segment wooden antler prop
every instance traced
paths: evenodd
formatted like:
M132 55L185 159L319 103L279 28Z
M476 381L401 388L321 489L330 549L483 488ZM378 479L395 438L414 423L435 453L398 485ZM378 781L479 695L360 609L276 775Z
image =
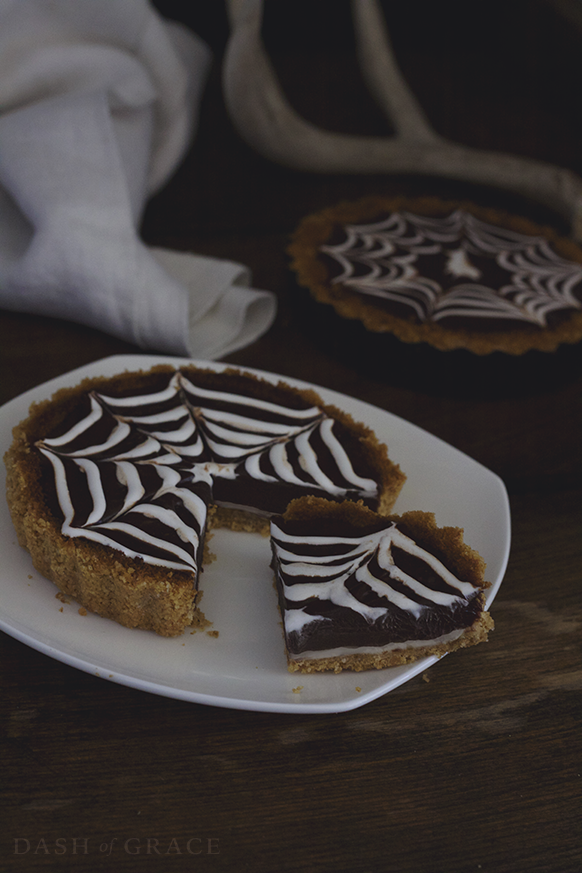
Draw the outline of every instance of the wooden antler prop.
M498 187L535 199L563 215L571 224L573 237L582 241L582 180L572 171L533 159L467 147L444 139L433 130L402 76L394 57L382 12L376 0L351 0L359 59L367 85L394 126L397 134L387 137L345 135L326 131L304 120L287 102L261 41L262 0L229 0L231 31L223 69L223 83L226 105L232 121L243 139L254 149L272 161L301 170L323 173L401 173L440 176Z

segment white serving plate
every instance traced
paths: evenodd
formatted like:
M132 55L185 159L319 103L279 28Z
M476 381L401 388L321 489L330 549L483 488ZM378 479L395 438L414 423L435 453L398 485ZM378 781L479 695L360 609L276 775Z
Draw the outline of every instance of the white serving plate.
M5 500L0 501L0 629L42 653L101 678L160 695L227 708L288 713L331 713L355 709L389 692L434 664L436 657L425 658L408 666L358 673L304 675L287 671L282 632L271 570L269 541L259 535L216 530L211 546L218 559L204 570L201 586L204 592L202 607L218 636L201 631L170 640L146 631L127 629L94 614L80 615L77 603L64 604L55 596L56 588L33 568L28 552L18 545ZM481 553L487 564L487 578L491 583L486 604L491 605L504 576L510 548L510 516L507 492L501 478L461 452L407 421L356 399L300 381L254 370L256 374L273 381L281 379L300 388L315 388L326 403L336 405L372 428L389 447L390 456L409 476L394 510L399 513L413 509L435 512L437 524L464 527L466 542ZM111 357L73 371L29 391L0 408L0 452L3 456L12 441L12 428L27 415L31 402L49 398L60 387L76 385L84 377L110 376L125 370L147 369L158 363L182 364L193 363L221 370L227 365L161 356L130 355Z

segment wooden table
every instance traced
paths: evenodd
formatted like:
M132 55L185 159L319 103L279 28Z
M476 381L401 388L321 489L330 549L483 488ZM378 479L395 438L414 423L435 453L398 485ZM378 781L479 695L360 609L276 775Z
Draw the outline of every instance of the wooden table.
M288 236L302 215L343 198L410 189L466 194L455 184L431 180L307 175L273 165L250 151L231 128L220 98L220 60L228 31L222 3L181 4L159 1L160 10L189 22L213 47L216 59L204 101L199 136L171 183L149 204L142 226L147 243L240 260L252 268L256 286L273 290L280 300L277 322L265 337L227 360L311 381L359 398L412 421L489 467L503 478L510 494L513 537L509 568L492 611L497 625L489 643L451 656L388 695L352 712L332 715L286 715L213 708L144 693L82 673L3 635L1 682L4 823L0 852L0 870L145 870L352 871L392 873L575 873L582 869L580 743L582 673L580 664L581 348L571 348L524 365L518 379L504 381L502 363L469 381L455 364L442 382L431 379L409 348L387 346L386 355L360 338L349 350L342 347L343 327L310 304L294 285L285 253ZM478 26L468 20L467 4L431 4L414 20L419 4L400 4L389 14L399 60L438 131L469 144L533 155L582 172L581 37L575 4L517 2L483 6ZM383 133L387 123L358 88L347 21L330 26L330 3L279 2L279 20L269 10L265 38L290 99L308 117L340 130ZM58 374L109 355L140 350L95 331L62 321L4 312L0 313L1 403ZM492 203L510 200L496 191L468 192ZM535 219L545 212L532 202L516 206Z

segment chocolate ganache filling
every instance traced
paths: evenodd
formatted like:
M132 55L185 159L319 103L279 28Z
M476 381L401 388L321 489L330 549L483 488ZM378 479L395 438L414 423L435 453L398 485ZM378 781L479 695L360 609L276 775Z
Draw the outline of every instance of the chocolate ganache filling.
M330 655L352 649L387 650L403 645L429 645L444 639L453 639L477 620L482 610L480 588L457 577L439 557L409 536L402 525L386 520L354 535L332 534L307 535L281 517L271 521L271 530L274 565L279 581L279 593L288 651L294 657L321 656L322 651Z
M380 489L347 427L320 408L280 389L272 400L261 397L252 388L253 382L242 377L221 381L218 374L198 374L170 373L164 386L130 396L110 396L93 391L66 421L67 431L39 441L36 445L52 469L63 534L68 537L80 537L109 546L146 562L180 570L197 570L209 503L270 515L282 512L292 498L309 492L337 500L348 498L374 506Z
M330 282L366 297L379 307L397 316L419 323L437 323L445 327L496 330L521 328L540 329L554 326L571 311L582 309L582 264L562 258L545 238L521 233L485 222L460 208L443 217L419 216L406 211L389 213L370 223L355 223L337 227L334 236L319 250L330 271Z

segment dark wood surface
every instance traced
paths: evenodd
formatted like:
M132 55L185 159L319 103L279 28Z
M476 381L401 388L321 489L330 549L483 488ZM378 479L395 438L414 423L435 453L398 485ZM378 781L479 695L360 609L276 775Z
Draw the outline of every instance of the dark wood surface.
M489 643L451 656L385 697L347 714L298 716L232 711L158 697L104 681L46 657L5 635L1 636L2 796L4 805L0 870L147 870L350 871L396 873L577 873L582 870L580 722L582 679L580 648L581 507L581 347L516 362L509 359L480 361L444 356L434 368L424 350L372 342L311 305L293 282L284 248L299 217L321 206L376 191L427 190L478 197L560 225L539 207L492 191L467 191L451 183L386 177L330 177L299 173L269 164L242 144L225 115L220 92L220 61L228 30L222 3L159 3L160 10L190 23L212 45L216 59L204 101L199 137L169 185L149 203L142 226L147 243L241 260L252 268L256 284L279 295L278 321L265 337L227 360L308 380L353 395L416 423L491 468L504 479L510 494L514 538L508 570L492 611L497 625ZM582 39L574 3L392 4L390 22L400 62L439 132L469 144L533 155L582 172ZM302 114L333 129L385 134L390 128L360 88L346 19L331 27L330 8L343 10L343 2L269 3L265 39L288 94ZM112 354L139 350L98 332L59 320L0 312L1 402L72 368Z

